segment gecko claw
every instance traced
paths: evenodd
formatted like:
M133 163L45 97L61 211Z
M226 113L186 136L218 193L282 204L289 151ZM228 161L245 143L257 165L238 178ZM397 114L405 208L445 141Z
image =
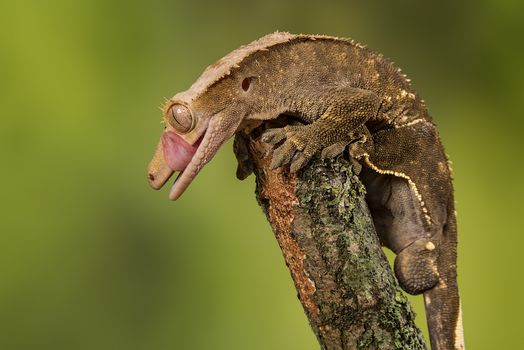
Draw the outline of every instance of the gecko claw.
M295 172L303 167L317 151L314 146L315 142L311 143L308 130L312 126L293 125L282 128L267 130L262 137L262 141L276 145L285 139L285 141L277 148L273 149L273 157L270 168L275 169L290 164L290 172Z
M323 149L321 153L321 160L334 158L337 156L342 153L350 142L345 140L338 142Z
M290 166L290 172L293 173L297 172L299 170L306 165L309 161L311 157L306 156L306 154L301 152L298 152L293 159Z
M273 153L272 160L270 168L275 169L282 166L288 164L292 160L294 155L295 155L296 149L290 141L287 141L279 147L274 150Z
M277 144L286 138L286 133L284 129L285 128L277 128L273 129L269 129L265 131L261 138L262 142L269 143L275 145Z

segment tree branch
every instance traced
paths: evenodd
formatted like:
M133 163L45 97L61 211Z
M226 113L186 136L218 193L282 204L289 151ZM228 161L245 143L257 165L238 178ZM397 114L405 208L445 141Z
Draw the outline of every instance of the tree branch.
M365 189L355 174L351 163L342 157L332 160L322 161L316 158L305 168L296 174L290 174L287 169L270 170L271 153L268 145L258 140L254 132L248 138L248 148L256 177L257 189L257 199L267 216L280 246L306 314L322 349L427 349L421 333L414 323L414 314L407 299L401 291L379 243L365 199Z

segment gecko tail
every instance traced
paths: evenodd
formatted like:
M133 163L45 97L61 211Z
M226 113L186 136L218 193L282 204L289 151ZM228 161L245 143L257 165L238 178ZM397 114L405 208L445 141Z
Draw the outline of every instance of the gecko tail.
M439 281L436 286L424 292L424 297L427 321L430 335L431 350L465 350L462 320L462 312L457 281L456 264L456 256L457 239L456 222L454 210L450 210L449 221L444 228L444 233L438 265L439 277Z
M424 297L427 321L430 335L431 350L465 350L462 320L462 313L460 301L458 298L458 288L444 287L438 285L424 293Z

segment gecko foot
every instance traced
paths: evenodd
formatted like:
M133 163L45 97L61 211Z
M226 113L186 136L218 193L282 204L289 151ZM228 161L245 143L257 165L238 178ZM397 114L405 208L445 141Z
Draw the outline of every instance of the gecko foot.
M235 135L233 146L233 150L237 160L237 168L236 175L239 180L243 180L253 173L254 167L253 161L250 156L248 144L248 136L242 131L238 131Z
M290 164L290 171L295 172L299 170L308 163L311 158L321 150L321 159L327 159L334 158L342 153L349 145L355 153L357 149L362 153L372 144L369 132L363 125L347 135L341 134L341 139L334 139L331 137L321 137L321 130L318 129L318 125L311 124L309 125L291 125L281 128L268 129L263 134L261 140L274 146L271 168L274 169L285 165ZM360 155L360 153L356 154L351 154L351 156L357 159L356 155ZM326 143L323 139L331 140Z
M315 141L314 131L311 125L293 125L282 128L267 130L262 136L262 141L278 146L274 149L272 158L271 169L275 169L290 164L290 172L295 172L299 170L308 163L311 158L321 149L321 145Z
M346 148L351 142L350 140L342 140L327 147L322 150L321 154L321 158L324 159L329 159L334 158L343 152Z
M410 294L416 295L424 292L434 287L439 282L439 276L437 268L437 263L438 249L433 241L429 239L423 238L415 241L401 251L396 257L394 265L395 274L403 290Z

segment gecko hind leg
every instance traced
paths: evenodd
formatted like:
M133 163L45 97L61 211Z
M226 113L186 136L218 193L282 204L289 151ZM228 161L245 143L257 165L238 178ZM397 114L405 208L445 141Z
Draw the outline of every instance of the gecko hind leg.
M380 131L373 133L373 150L369 152L349 152L366 165L360 175L368 191L368 203L379 235L383 243L397 254L395 265L395 271L401 285L409 292L423 292L432 350L455 350L464 348L459 294L457 282L456 261L457 232L450 170L435 127L430 121L419 119L404 126ZM437 282L431 287L436 278Z
M405 179L385 174L378 173L364 166L361 172L360 176L367 190L366 199L373 218L376 229L382 244L389 248L397 255L394 264L395 274L402 289L411 294L419 294L428 290L435 286L439 280L437 261L439 252L437 248L439 244L436 233L426 227L418 199Z
M415 241L400 251L395 258L394 267L395 274L403 290L410 294L415 295L422 293L434 287L439 282L439 275L437 265L437 261L438 255L435 244L430 238L422 238Z

